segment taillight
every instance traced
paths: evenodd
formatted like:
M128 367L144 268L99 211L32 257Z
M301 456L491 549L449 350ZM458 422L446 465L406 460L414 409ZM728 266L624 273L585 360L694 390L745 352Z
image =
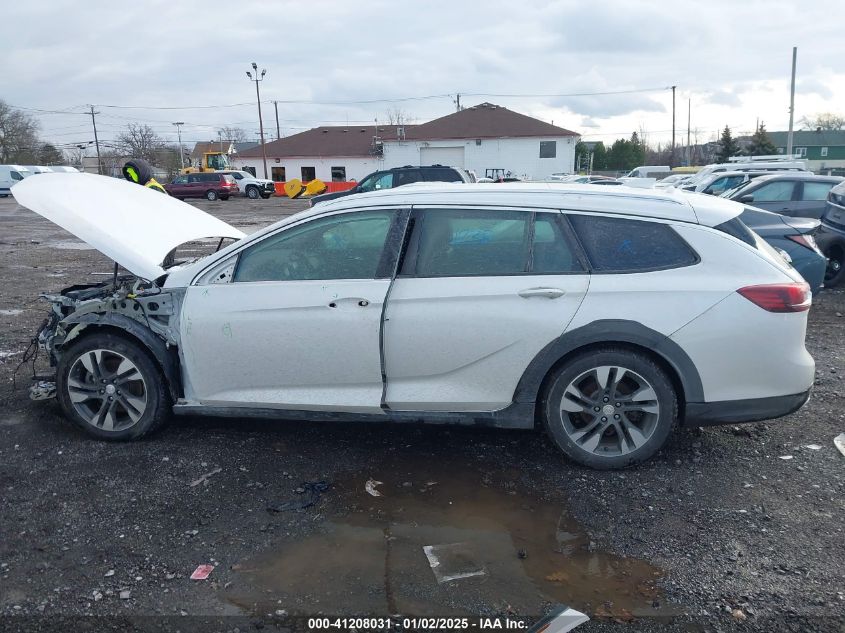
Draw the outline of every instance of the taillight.
M817 251L818 249L817 245L813 236L809 235L802 235L791 235L785 236L794 242L803 246L811 250Z
M778 313L801 312L809 309L812 302L812 295L809 285L803 281L794 283L757 285L740 288L737 292L756 305L770 312Z

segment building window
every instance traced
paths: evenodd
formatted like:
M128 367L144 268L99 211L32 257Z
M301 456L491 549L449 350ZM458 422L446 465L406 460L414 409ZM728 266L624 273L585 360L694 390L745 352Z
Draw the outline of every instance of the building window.
M303 166L301 169L301 180L306 183L311 181L316 178L316 172L315 167L310 167Z
M795 148L794 149L794 153L799 156L803 158L805 158L807 154L807 148L805 147L797 147Z
M285 182L286 180L285 167L277 167L273 166L271 169L271 177L274 182Z
M346 181L346 171L344 166L332 166L331 169L331 176L333 182L342 182Z
M243 170L249 173L254 177L256 176L256 168L252 166L244 166Z
M821 157L827 157L828 155L828 147L821 147L820 154Z
M556 141L541 141L539 144L539 158L556 158Z

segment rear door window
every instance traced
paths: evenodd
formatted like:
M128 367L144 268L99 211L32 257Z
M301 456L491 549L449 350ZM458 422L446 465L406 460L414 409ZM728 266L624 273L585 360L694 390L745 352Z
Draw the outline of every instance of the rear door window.
M829 191L836 183L828 182L803 182L803 192L801 198L804 201L822 201L827 199Z
M395 172L393 186L396 187L417 182L419 182L422 178L419 170L412 169Z
M415 233L402 268L402 275L414 274L421 277L458 276L496 276L522 274L562 274L574 272L584 272L584 268L560 213L500 210L443 209L420 212L416 219Z
M595 272L639 272L689 266L699 261L697 255L685 241L668 225L656 222L609 217L571 214L569 218Z
M430 169L423 170L424 180L432 182L462 182L462 178L460 176L455 170L447 168L436 168Z
M526 273L529 267L529 245L531 213L517 211L447 209L443 210L426 210L421 217L415 260L415 272L417 276L427 277L448 276L493 276Z

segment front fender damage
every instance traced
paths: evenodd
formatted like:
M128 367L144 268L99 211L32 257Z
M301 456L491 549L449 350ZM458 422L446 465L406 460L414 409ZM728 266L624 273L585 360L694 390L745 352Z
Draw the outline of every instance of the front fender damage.
M77 339L96 329L116 330L138 341L156 361L163 373L174 401L182 396L182 384L178 353L179 341L179 313L185 289L163 291L156 287L145 289L134 279L122 279L120 285L76 286L63 290L59 295L42 295L52 306L51 315L42 326L37 335L39 345L47 354L53 367L57 366L64 351ZM44 386L40 383L30 390L30 397L44 399Z

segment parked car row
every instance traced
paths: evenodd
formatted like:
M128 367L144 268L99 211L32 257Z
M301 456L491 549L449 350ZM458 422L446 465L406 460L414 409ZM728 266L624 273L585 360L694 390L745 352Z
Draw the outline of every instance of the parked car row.
M235 195L241 195L253 199L261 198L266 199L275 194L275 184L270 180L257 178L247 171L230 170L228 171L200 172L180 175L174 178L171 183L164 185L167 192L171 195L181 200L188 198L204 198L208 200L226 200Z
M77 174L79 170L70 166L45 166L23 165L13 165L0 165L0 197L7 197L11 192L11 187L15 184L30 176L45 173L65 173L69 172Z

